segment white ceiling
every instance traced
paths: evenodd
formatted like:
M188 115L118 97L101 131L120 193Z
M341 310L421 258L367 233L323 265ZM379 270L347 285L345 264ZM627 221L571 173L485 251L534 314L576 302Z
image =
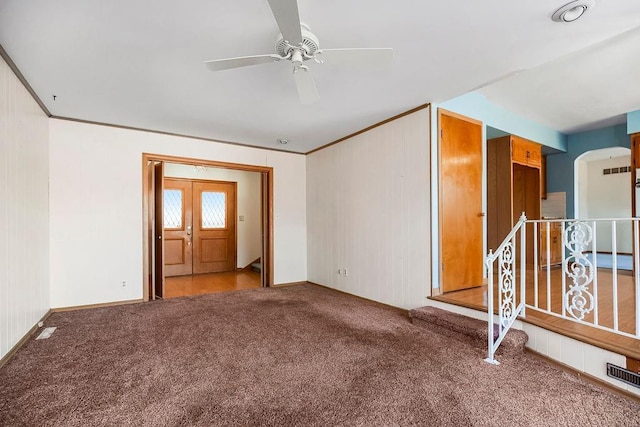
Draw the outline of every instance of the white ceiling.
M640 26L610 39L547 63L541 66L519 73L480 90L489 100L557 130L568 134L626 122L626 113L640 109Z
M459 1L299 0L300 17L319 38L321 48L360 47L393 47L393 65L380 69L362 69L344 64L310 64L322 99L314 105L299 105L289 63L275 63L213 73L205 68L203 60L271 53L279 30L266 0L191 0L185 3L168 0L0 0L0 42L52 115L148 129L301 152L308 151L424 103L443 101L498 80L482 90L492 101L563 131L575 130L603 120L619 120L620 114L640 108L638 77L640 73L640 3L636 0L598 0L595 8L574 24L556 24L549 16L568 0L463 0ZM276 138L289 138L289 145L278 145ZM519 69L526 71L500 80Z

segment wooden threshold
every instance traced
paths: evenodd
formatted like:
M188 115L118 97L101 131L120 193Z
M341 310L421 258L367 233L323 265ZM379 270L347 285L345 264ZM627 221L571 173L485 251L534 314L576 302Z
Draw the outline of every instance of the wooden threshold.
M596 328L584 325L561 318L530 309L526 309L526 317L518 317L519 320L533 325L588 344L635 359L640 359L640 340L634 339ZM428 297L428 299L463 307L487 313L488 310L486 306L476 303L471 300L458 299L450 293L432 297ZM493 311L497 315L497 308Z

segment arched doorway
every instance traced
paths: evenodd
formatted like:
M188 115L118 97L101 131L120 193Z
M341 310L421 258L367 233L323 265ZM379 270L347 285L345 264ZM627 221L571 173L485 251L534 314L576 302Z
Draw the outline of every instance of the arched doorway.
M575 160L574 167L575 172L574 205L575 217L579 219L626 218L632 217L631 158L631 149L623 147L612 147L585 152ZM615 253L626 256L630 256L632 252L632 226L631 221L616 221L616 239L612 239L612 227L609 221L598 222L596 230L597 238L596 251L600 254L608 254Z

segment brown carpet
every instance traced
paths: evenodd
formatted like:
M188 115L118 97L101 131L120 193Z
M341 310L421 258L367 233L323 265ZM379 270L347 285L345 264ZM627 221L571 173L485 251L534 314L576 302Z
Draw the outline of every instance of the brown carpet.
M462 315L430 306L413 309L408 313L413 324L419 326L444 334L455 332L464 335L466 341L470 344L481 347L487 346L488 336L488 326L487 321L482 321ZM512 329L508 331L495 354L500 355L515 352L523 353L528 337L526 333L519 330ZM494 341L499 335L499 325L494 323L493 334Z
M304 285L275 289L260 289L191 297L140 304L51 314L45 325L59 327L49 340L30 339L0 371L0 426L72 426L277 425L321 426L332 425L368 426L385 425L482 426L640 426L640 404L585 383L522 352L502 357L500 367L483 363L485 349L471 344L461 333L437 333L412 325L405 313L312 285Z

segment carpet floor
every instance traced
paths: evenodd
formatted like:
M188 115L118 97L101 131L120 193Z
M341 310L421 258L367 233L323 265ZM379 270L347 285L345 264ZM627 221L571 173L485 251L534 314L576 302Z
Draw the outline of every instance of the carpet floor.
M584 382L525 353L504 355L498 367L483 362L484 349L469 343L465 336L453 332L444 334L412 325L404 312L313 285L300 285L291 287L238 291L137 304L51 314L44 325L58 328L49 340L30 339L0 371L0 425L5 426L209 426L224 425L323 426L334 425L367 426L415 425L450 426L640 426L640 404Z

